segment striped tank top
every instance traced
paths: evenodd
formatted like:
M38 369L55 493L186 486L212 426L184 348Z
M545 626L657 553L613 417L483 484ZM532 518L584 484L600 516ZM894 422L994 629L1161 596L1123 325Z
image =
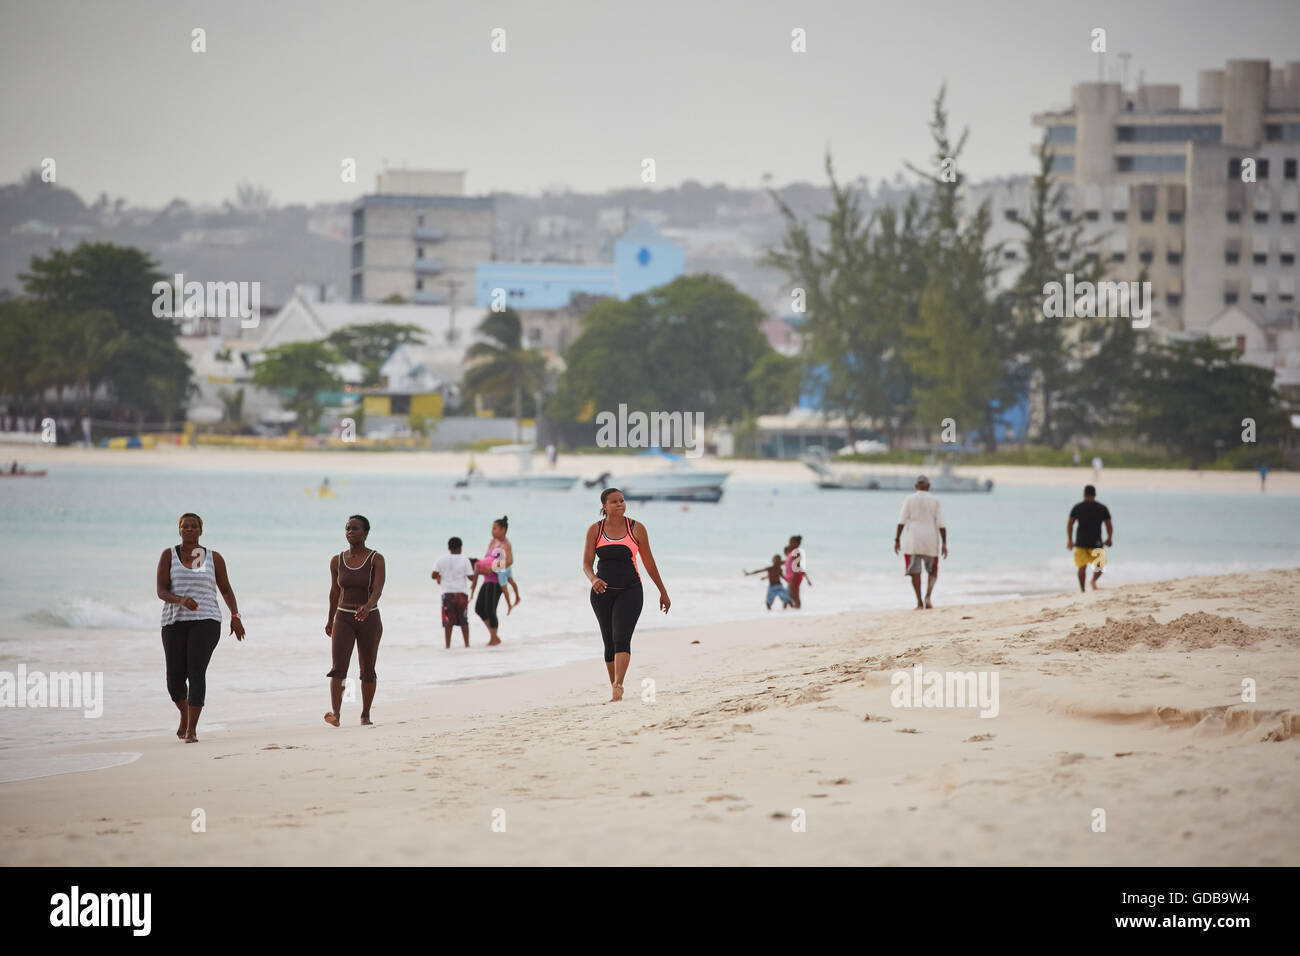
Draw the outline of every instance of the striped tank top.
M189 610L180 604L163 604L161 622L163 626L183 621L208 620L222 621L222 614L218 603L213 552L204 547L200 564L193 569L185 567L180 558L180 545L171 548L170 590L176 595L193 598L199 604L196 611Z

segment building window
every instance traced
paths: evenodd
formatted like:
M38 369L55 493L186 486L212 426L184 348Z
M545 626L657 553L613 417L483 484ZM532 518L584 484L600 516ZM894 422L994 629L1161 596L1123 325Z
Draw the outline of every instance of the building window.
M1229 305L1237 302L1238 294L1235 289L1229 289L1224 291L1224 303Z
M1254 222L1258 224L1267 224L1269 220L1269 215L1267 211L1256 211L1253 215Z
M1167 221L1171 224L1178 224L1183 222L1183 211L1171 210L1167 214Z
M1276 333L1271 333L1266 333L1266 349L1269 351L1276 351L1277 347L1277 340Z
M1116 138L1118 142L1184 142L1188 141L1209 143L1220 142L1222 135L1221 125L1202 124L1188 125L1119 125L1116 129Z
M1069 253L1066 251L1062 251L1057 254L1057 260L1061 263L1065 263L1069 261Z
M1098 210L1086 210L1084 214L1084 220L1094 222L1099 221L1100 215Z
M1283 265L1293 265L1295 262L1295 257L1294 253L1282 252L1279 256L1280 263Z
M1122 251L1117 251L1112 253L1111 260L1114 263L1123 263L1126 259L1126 253Z
M364 264L364 242L355 242L352 247L352 255L351 264L353 269L362 268Z
M1240 257L1238 252L1229 250L1225 252L1225 264L1230 265L1237 265Z
M1113 221L1118 223L1126 221L1126 210L1114 210L1112 214Z
M1293 210L1289 212L1285 211L1280 214L1281 222L1284 224L1294 224L1296 221L1296 214Z
M1076 127L1072 125L1055 125L1053 126L1048 126L1046 131L1048 142L1055 143L1074 143L1076 140Z
M416 283L416 291L423 291L424 287L424 280L421 278L417 278Z
M1142 210L1140 213L1140 220L1143 222L1153 222L1155 217L1155 210Z
M351 277L351 299L354 301L361 301L363 288L362 283L362 274L356 274Z
M1154 256L1153 251L1149 250L1144 250L1139 253L1139 260L1144 264L1150 264L1153 260Z
M1012 261L1016 260L1017 256L1016 250L1012 249L1009 249L1004 251L1003 255L1006 260Z
M1069 209L1061 209L1059 212L1060 220L1063 222L1067 222L1071 221L1072 213Z
M1294 300L1294 294L1287 292L1279 292L1278 298L1280 302L1289 303Z
M424 214L418 214L417 217L417 226L422 227L425 225L425 218Z
M1253 301L1261 305L1266 304L1267 296L1264 294L1253 294L1252 297Z
M1256 169L1256 175L1258 180L1263 180L1268 178L1269 166L1269 160L1261 158L1262 159L1257 160Z
M353 211L352 220L352 232L354 237L358 237L364 235L364 209L358 209Z
M1168 265L1179 265L1182 260L1181 252L1171 251L1167 251L1166 260Z
M1004 211L1005 220L1012 222L1018 222L1018 211L1013 208L1009 208Z
M1166 302L1169 307L1173 308L1179 306L1181 302L1181 295L1177 293L1170 293L1166 295Z
M1075 157L1071 156L1053 156L1051 172L1056 173L1073 173L1075 170Z
M1241 161L1240 157L1230 157L1228 161L1227 177L1231 180L1239 180L1241 173Z
M1246 349L1247 340L1245 335L1237 335L1235 338L1235 347L1240 352L1244 352Z
M1294 158L1284 159L1284 179L1289 180L1295 180L1297 177L1297 159Z
M1115 156L1116 172L1185 172L1186 160L1185 155L1139 155L1137 156Z
M421 246L417 246L417 259L424 259L424 248Z
M1267 252L1255 252L1252 257L1253 264L1258 265L1267 265Z
M1226 221L1230 224L1236 224L1241 222L1241 212L1238 210L1229 210L1226 214Z

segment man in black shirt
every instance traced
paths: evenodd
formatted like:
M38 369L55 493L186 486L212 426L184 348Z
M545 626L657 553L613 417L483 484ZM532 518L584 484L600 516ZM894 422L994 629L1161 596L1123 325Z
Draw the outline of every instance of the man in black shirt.
M1073 550L1081 592L1085 591L1086 568L1090 564L1096 565L1091 586L1095 590L1105 564L1105 552L1100 550L1102 546L1101 525L1105 523L1106 533L1104 547L1112 547L1113 530L1110 512L1105 505L1095 500L1096 488L1091 484L1084 487L1084 500L1072 507L1067 525L1067 548ZM1075 531L1076 520L1078 524L1077 535Z

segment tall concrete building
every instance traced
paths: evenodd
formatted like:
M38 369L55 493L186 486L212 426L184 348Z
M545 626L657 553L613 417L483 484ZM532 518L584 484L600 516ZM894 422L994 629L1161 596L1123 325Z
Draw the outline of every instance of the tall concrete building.
M1254 302L1272 321L1295 315L1300 196L1296 165L1300 157L1300 61L1273 68L1263 60L1231 60L1223 70L1203 70L1198 75L1196 107L1183 107L1178 85L1141 84L1133 91L1109 81L1076 84L1070 109L1036 114L1033 122L1044 129L1056 156L1054 173L1070 190L1086 221L1112 227L1112 278L1134 280L1145 265L1153 285L1156 325L1169 330L1201 331L1233 302Z
M472 305L476 265L492 258L494 199L464 196L464 171L396 170L378 174L376 193L359 197L353 204L350 291L351 302L380 302L395 294L414 304L437 305Z

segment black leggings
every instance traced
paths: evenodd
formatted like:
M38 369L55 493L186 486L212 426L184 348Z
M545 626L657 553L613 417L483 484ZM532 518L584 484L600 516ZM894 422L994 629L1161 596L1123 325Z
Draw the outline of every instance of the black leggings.
M484 582L479 591L475 606L475 613L492 629L498 628L497 608L502 590L499 582Z
M604 645L604 661L613 662L617 653L630 653L630 642L643 605L643 588L638 585L620 589L608 588L601 594L591 591L591 604L599 624Z
M209 620L178 621L162 627L162 641L165 653L167 686L173 702L188 700L190 706L200 707L204 705L206 688L206 669L220 639L221 621Z

